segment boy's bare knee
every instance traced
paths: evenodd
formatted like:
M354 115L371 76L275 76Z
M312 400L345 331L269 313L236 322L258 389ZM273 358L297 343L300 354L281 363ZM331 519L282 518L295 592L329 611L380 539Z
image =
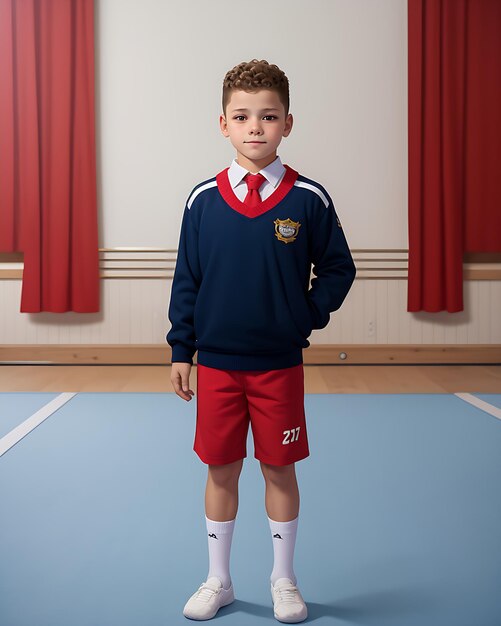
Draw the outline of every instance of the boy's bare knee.
M261 470L266 481L269 481L275 484L283 484L295 479L295 464L293 463L283 466L276 466L260 462Z
M243 465L243 459L240 459L235 462L222 465L208 465L208 472L211 480L219 485L224 485L238 481Z

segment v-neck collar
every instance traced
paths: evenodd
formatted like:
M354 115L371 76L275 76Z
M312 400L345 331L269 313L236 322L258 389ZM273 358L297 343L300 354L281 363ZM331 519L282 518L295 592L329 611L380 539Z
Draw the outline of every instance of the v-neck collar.
M292 188L299 175L299 173L285 163L286 171L280 183L270 196L263 201L256 207L249 207L236 196L230 183L228 176L229 166L216 175L216 180L218 189L225 201L237 212L249 218L257 217L275 207L287 194Z

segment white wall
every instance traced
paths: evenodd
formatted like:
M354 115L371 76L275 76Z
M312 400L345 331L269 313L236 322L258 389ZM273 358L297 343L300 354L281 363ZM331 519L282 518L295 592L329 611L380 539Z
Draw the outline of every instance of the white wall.
M288 75L294 125L290 136L282 140L277 152L283 162L324 185L333 199L351 248L407 248L407 0L261 0L240 4L221 0L174 2L170 0L96 0L96 110L100 228L99 247L134 246L177 247L182 212L188 194L194 186L230 165L236 151L220 130L222 84L225 73L236 64L256 58L277 64Z
M313 332L310 343L384 344L501 343L497 312L501 305L501 281L465 281L465 310L457 314L407 313L406 254L394 265L391 252L365 252L361 249L407 250L407 0L260 0L240 4L219 0L194 0L174 3L170 0L96 0L96 113L100 248L133 247L177 248L181 218L187 196L194 186L228 166L235 155L232 145L220 132L222 82L226 71L241 61L264 58L282 68L289 78L293 130L277 149L282 161L325 186L332 197L357 264L357 279L340 311L333 313L328 328ZM167 314L175 254L160 253L158 264L168 268L161 274L149 271L148 252L140 250L121 261L134 270L112 270L114 253L102 252L101 311L95 314L20 314L21 280L0 280L0 344L51 343L164 343L170 325Z

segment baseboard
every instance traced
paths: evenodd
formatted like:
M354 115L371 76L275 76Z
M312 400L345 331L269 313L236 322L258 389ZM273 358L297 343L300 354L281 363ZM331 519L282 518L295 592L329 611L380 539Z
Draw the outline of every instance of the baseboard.
M435 365L456 364L501 364L501 346L484 344L468 345L365 345L359 344L331 345L313 344L303 351L303 360L305 365L407 365L430 364ZM3 344L0 348L0 364L63 365L171 365L171 349L169 345L146 344L112 345L61 345L11 345ZM197 362L196 353L193 364Z

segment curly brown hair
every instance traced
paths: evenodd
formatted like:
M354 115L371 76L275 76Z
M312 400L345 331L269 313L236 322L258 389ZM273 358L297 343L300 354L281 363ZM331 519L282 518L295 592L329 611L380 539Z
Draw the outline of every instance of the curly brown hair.
M289 82L287 76L277 65L268 63L269 61L253 59L252 61L240 63L227 72L223 81L222 105L224 115L226 115L226 108L233 91L242 90L248 92L253 92L264 89L268 89L277 92L285 110L285 117L289 112Z

